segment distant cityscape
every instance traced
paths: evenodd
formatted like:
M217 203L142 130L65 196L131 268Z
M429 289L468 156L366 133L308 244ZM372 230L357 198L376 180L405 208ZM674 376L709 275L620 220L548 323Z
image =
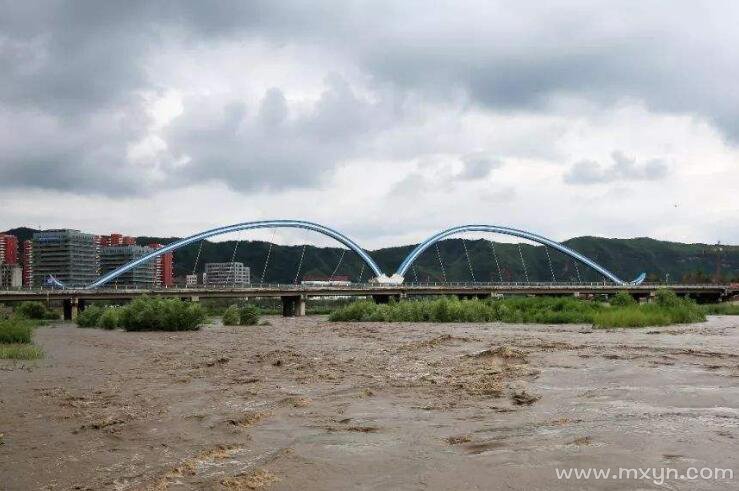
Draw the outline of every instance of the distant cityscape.
M14 234L0 234L0 288L31 288L52 287L59 284L71 287L85 287L101 275L114 270L127 263L162 247L161 243L137 244L137 238L117 233L106 235L96 235L72 229L55 229L35 232L31 239L20 242ZM131 270L117 279L110 287L165 288L175 285L173 253L166 253ZM205 273L187 275L179 280L180 286L193 286L199 284L211 286L243 286L250 283L250 268L239 262L205 263Z

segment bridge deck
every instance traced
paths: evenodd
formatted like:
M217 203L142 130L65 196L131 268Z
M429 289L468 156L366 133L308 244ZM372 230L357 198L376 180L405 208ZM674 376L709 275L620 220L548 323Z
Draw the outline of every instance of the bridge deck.
M216 288L208 287L145 289L110 288L90 289L58 289L10 290L0 291L0 301L13 301L39 299L129 299L144 295L171 297L228 298L302 296L307 297L340 296L402 295L472 295L517 294L535 295L612 294L621 291L626 291L635 295L649 295L661 288L667 287L679 294L685 294L705 296L728 297L739 294L739 285L659 285L643 284L638 286L597 283L413 283L395 285L364 283L366 284L328 285L259 284L241 288Z

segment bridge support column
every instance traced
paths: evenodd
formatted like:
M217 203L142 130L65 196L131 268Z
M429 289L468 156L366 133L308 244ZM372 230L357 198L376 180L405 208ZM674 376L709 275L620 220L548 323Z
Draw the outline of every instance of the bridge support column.
M301 295L295 295L291 296L281 296L282 306L283 317L296 317L305 316L305 298Z
M72 321L76 319L79 312L79 303L80 301L76 298L69 299L63 299L63 319L66 321ZM83 303L83 309L84 307L84 301Z
M479 294L474 293L476 294L458 294L456 295L459 300L467 300L478 299L483 300L492 296L492 294L483 293Z

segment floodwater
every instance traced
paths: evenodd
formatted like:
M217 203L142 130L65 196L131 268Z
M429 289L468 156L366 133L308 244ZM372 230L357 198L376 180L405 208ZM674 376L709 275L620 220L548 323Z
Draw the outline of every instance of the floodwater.
M34 340L46 351L46 359L32 362L0 361L0 488L10 490L45 489L268 489L272 490L353 489L737 489L739 474L739 318L715 316L705 323L676 327L602 331L582 325L428 324L329 323L323 317L269 318L269 327L209 327L194 333L131 333L78 328L68 325L37 329ZM675 468L683 474L689 468L733 469L734 478L688 480L672 479L660 484L646 478L601 480L557 479L557 469Z

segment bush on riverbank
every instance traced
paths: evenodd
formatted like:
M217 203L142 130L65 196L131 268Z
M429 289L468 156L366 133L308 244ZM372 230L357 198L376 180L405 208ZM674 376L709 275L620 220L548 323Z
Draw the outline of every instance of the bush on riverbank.
M119 327L120 308L110 307L106 307L99 317L97 323L97 327L107 330L113 330Z
M94 305L87 306L83 311L78 313L76 320L78 327L85 328L90 328L97 327L99 319L104 312L105 308L100 306Z
M701 310L706 314L711 315L739 315L739 303L723 303L719 304L709 304L700 306Z
M176 331L197 330L207 317L204 311L197 303L190 303L177 299L167 299L153 298L144 296L133 301L129 305L119 309L120 313L117 318L118 324L127 331Z
M240 308L239 312L240 316L240 325L250 326L251 325L256 325L259 323L260 315L258 307L253 305L247 304Z
M230 326L240 325L240 313L239 309L237 305L230 305L224 312L222 318L223 325Z
M5 320L0 320L0 359L26 360L37 359L43 357L43 351L32 343L32 336L33 330L37 323L30 320L19 317L15 317Z
M23 319L16 318L0 321L0 343L31 343L32 332L34 327L33 323Z
M617 296L611 306L593 301L586 301L570 297L517 297L495 300L460 300L455 297L446 297L413 301L392 302L387 304L376 304L370 301L358 301L336 311L328 317L332 321L389 322L488 322L556 324L575 323L593 324L597 327L629 327L658 326L672 324L705 321L705 316L694 302L677 297L671 290L658 291L655 303L639 305L627 294Z
M240 325L244 326L249 325L256 325L259 323L260 315L260 311L258 307L250 304L245 304L240 307L236 305L229 306L224 313L222 319L223 325L230 326Z
M15 313L20 316L30 319L37 320L55 320L59 319L59 314L56 312L46 307L42 302L36 301L30 301L26 302L22 302L15 310Z
M119 312L122 308L107 306L90 305L78 314L76 321L78 326L82 328L100 328L109 330L116 329L119 323Z
M599 303L581 301L570 297L552 298L540 297L534 298L524 297L499 300L460 300L455 297L444 297L432 300L404 301L378 305L370 301L358 301L332 313L329 318L332 321L409 322L488 322L499 321L513 323L585 323L592 322L593 315L603 307Z

